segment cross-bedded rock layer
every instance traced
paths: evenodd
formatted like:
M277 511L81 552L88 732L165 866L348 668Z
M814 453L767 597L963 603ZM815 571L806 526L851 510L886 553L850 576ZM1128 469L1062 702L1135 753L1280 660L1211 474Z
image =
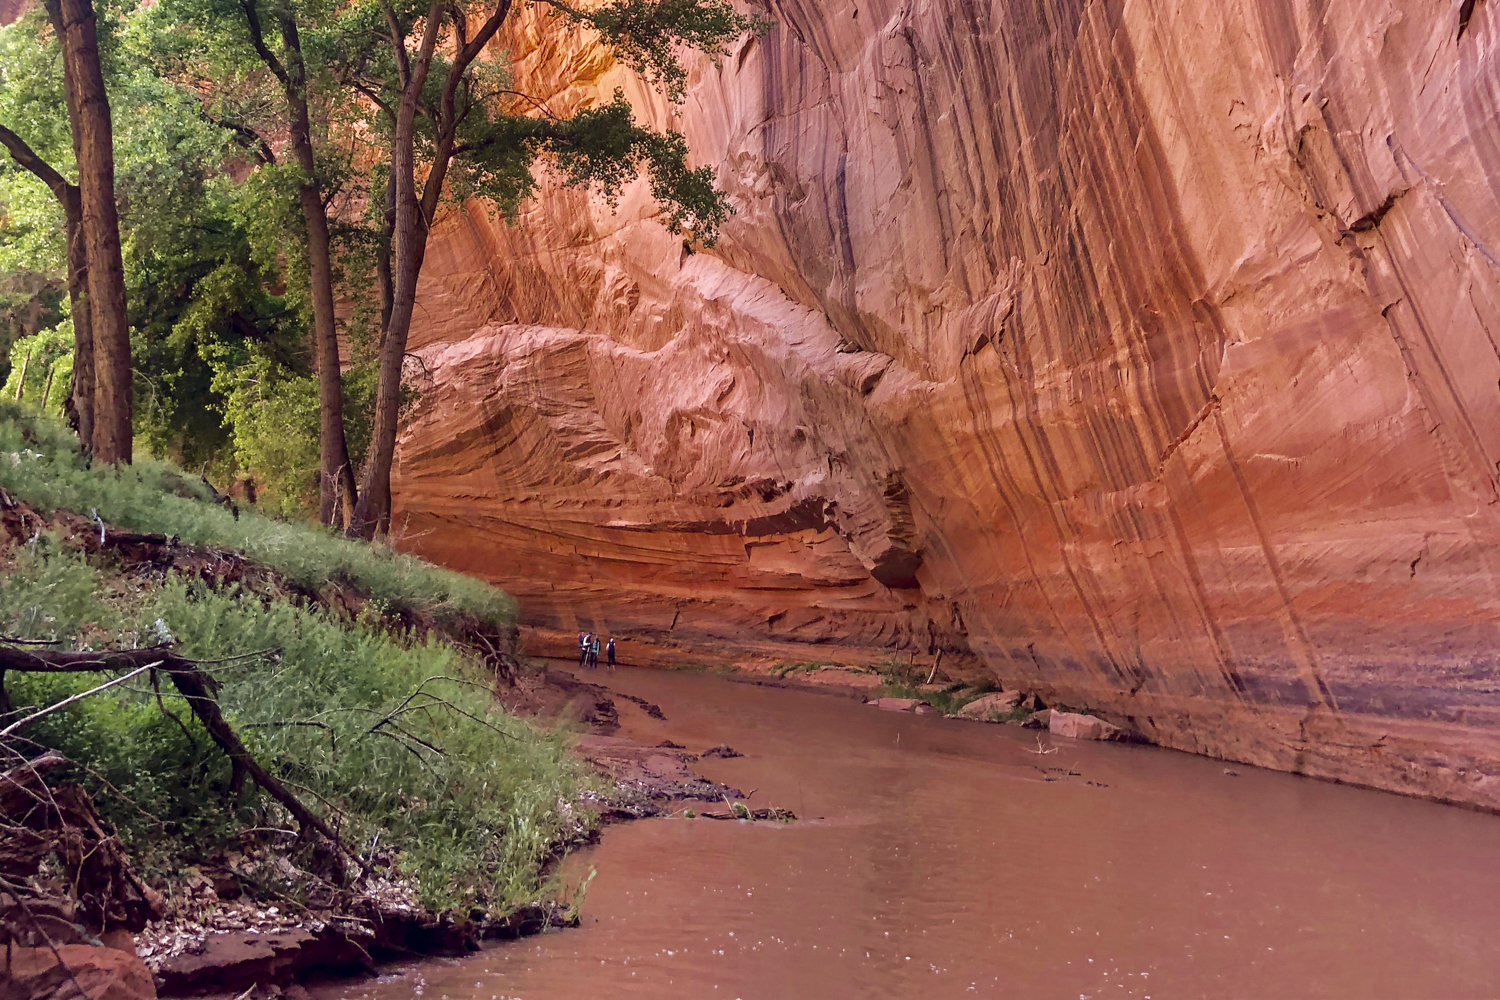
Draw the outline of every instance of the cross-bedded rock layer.
M442 219L427 262L414 342L429 380L403 438L396 491L409 546L514 591L528 620L820 660L827 644L948 658L1130 724L1168 746L1499 808L1500 355L1500 9L1490 0L989 0L772 0L773 31L698 71L676 121L738 208L717 248L693 254L658 225L639 185L616 206L551 188L510 227L473 204ZM529 20L509 36L518 78L560 110L622 86L646 118L669 123L669 111L597 50L554 39Z

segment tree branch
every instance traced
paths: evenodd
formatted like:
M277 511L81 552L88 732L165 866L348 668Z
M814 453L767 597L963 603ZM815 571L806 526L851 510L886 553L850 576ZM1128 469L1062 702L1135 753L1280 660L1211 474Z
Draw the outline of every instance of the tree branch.
M246 16L252 45L262 60L279 80L285 89L290 87L289 75L286 70L265 42L255 0L241 0L241 6Z
M429 227L436 212L448 166L452 159L458 122L455 112L455 104L458 87L470 66L501 27L511 8L512 0L497 0L496 6L474 37L458 47L445 80L440 106L440 119L437 125L437 143L428 177L424 185L421 201L422 214Z
M405 41L406 31L402 29L394 11L388 3L382 3L382 10L391 33L390 40L397 67L399 81L404 89L410 77L410 67L408 54L405 48Z
M250 127L213 114L205 109L202 113L205 119L214 125L231 132L237 136L236 143L249 150L264 164L273 166L276 162L273 150L265 139Z
M162 648L153 648L97 652L63 652L41 651L0 646L0 669L27 672L63 673L70 672L96 672L140 667L165 660L168 656Z
M375 90L352 75L342 77L341 81L369 99L394 123L396 116L394 109L385 101L381 98Z
M31 147L15 133L3 125L0 125L0 144L4 145L17 164L32 173L48 187L60 201L66 202L66 193L68 188L72 187L60 173L33 151Z

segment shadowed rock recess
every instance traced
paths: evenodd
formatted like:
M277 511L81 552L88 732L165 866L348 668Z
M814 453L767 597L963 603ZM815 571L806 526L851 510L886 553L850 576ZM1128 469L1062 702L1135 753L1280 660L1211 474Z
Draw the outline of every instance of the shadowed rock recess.
M1500 5L1488 0L1134 0L772 0L773 30L696 69L687 101L674 112L597 49L564 47L524 19L507 39L519 82L560 111L623 88L643 118L683 130L737 207L717 248L693 252L656 223L643 183L609 204L552 186L509 227L476 201L447 212L429 251L413 338L422 393L401 440L396 521L410 549L508 588L531 625L624 634L627 661L654 639L721 654L748 651L792 660L908 654L1093 711L1173 748L1500 809L1500 493Z

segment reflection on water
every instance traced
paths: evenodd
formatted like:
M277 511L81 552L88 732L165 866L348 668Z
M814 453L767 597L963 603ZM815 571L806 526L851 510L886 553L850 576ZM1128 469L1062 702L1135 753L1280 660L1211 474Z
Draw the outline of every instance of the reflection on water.
M374 981L318 990L320 996L478 1000L604 997L1357 997L1492 996L1500 991L1500 818L1245 767L1148 748L1055 741L1061 752L1039 756L1035 734L1017 729L887 713L828 695L759 688L705 675L621 670L609 685L661 704L665 723L620 704L626 734L650 743L669 737L696 750L727 742L748 756L700 763L700 772L754 793L752 804L789 807L808 820L789 825L655 819L606 829L602 844L568 861L569 881L597 865L581 928L502 945L462 960L422 962Z

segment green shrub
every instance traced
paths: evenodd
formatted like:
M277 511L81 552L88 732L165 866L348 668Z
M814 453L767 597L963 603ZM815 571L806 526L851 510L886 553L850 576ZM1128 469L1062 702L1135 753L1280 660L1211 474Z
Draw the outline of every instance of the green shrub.
M944 714L956 714L959 709L985 694L993 686L989 684L973 687L951 685L945 689L934 691L924 691L917 685L888 678L879 690L879 697L920 699L925 701Z
M467 614L500 627L515 623L517 606L507 594L485 583L380 546L343 538L315 526L274 520L246 507L238 518L223 507L203 502L208 493L166 462L142 461L126 467L90 468L79 453L73 438L60 423L23 414L17 406L0 400L0 487L46 513L62 507L86 515L95 510L109 526L178 536L186 543L232 548L280 572L295 583L317 589L330 582L353 584L394 609L430 615L441 620Z
M779 678L785 678L793 674L815 672L827 667L837 667L837 663L833 661L780 661L771 666L769 672Z
M495 707L488 678L448 646L434 642L405 644L312 610L176 580L144 593L112 588L112 581L82 560L41 540L20 552L0 583L0 630L13 637L62 639L75 649L108 628L114 639L152 637L164 626L186 656L201 660L222 685L218 696L226 718L255 756L356 848L379 842L400 852L403 870L416 877L422 902L433 908L479 906L503 912L540 895L545 861L584 828L570 806L591 782L582 766L566 754L562 735L545 733ZM139 859L151 870L172 871L231 846L243 829L285 827L281 807L249 791L236 800L230 793L231 765L168 683L157 692L144 677L80 701L24 727L19 736L59 751L86 769L79 776ZM101 674L10 674L7 687L19 714L99 685Z

